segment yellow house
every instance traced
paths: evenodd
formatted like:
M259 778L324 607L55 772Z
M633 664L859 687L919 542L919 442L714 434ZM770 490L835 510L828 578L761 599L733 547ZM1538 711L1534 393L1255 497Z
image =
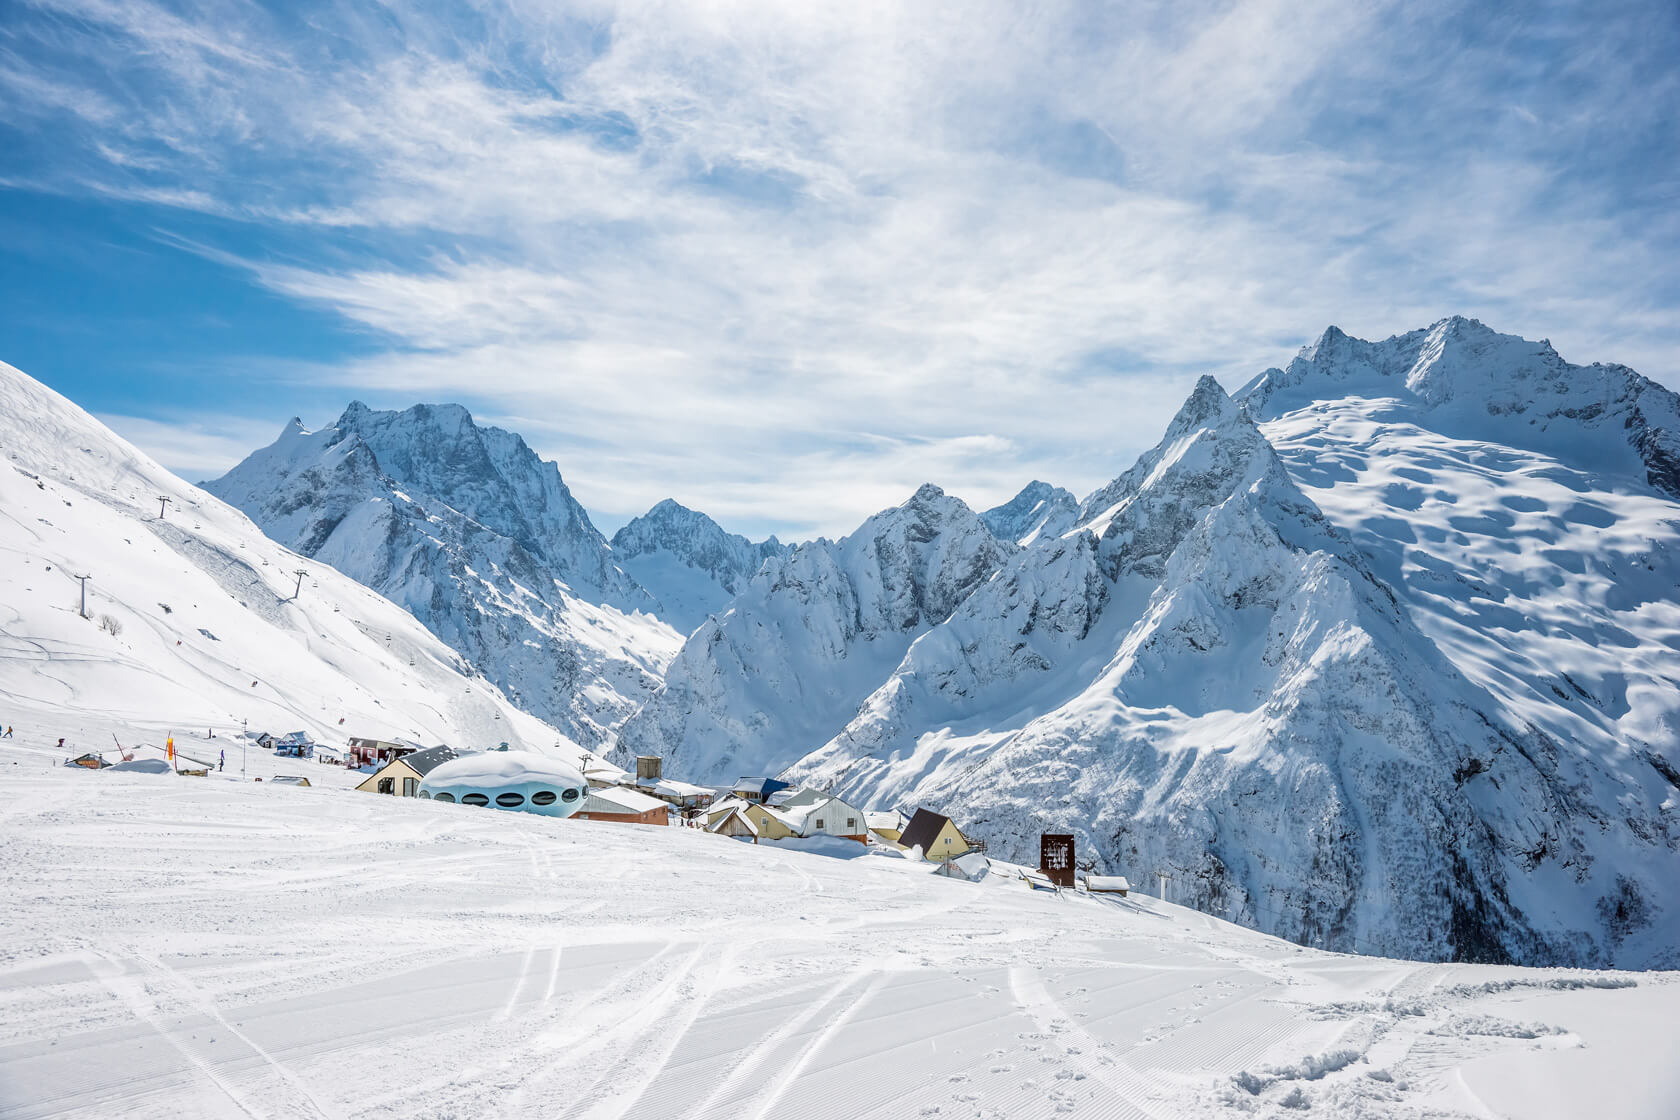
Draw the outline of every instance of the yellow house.
M775 840L797 836L796 831L775 811L751 802L731 800L730 804L708 815L707 830L718 834L741 837L751 836L755 843L759 840Z
M447 746L439 746L418 751L396 758L356 786L359 791L411 797L418 796L419 786L423 778L438 766L459 756L459 752Z
M867 811L865 815L866 823L869 833L881 841L893 845L900 845L902 833L907 823L903 815L895 810Z
M920 847L925 859L937 862L958 857L971 850L971 843L948 817L923 809L918 809L900 835L897 842L906 849Z

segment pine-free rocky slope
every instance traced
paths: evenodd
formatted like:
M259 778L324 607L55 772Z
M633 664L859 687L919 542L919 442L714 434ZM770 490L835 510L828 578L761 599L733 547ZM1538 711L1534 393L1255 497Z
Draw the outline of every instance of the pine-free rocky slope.
M295 418L274 442L204 488L242 509L277 541L337 569L399 604L522 706L587 746L601 745L657 686L681 636L653 614L658 601L618 565L608 544L567 489L554 463L544 462L515 434L476 423L460 405L419 405L401 412L371 410L357 401L329 428L309 432Z

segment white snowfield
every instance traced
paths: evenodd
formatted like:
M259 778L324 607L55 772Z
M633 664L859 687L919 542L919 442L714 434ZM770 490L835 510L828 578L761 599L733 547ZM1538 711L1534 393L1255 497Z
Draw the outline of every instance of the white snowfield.
M192 746L193 756L215 758L246 721L252 732L305 730L320 742L341 747L348 736L402 737L480 749L503 743L577 757L577 746L511 703L491 683L461 675L462 659L398 606L327 566L306 560L265 537L244 514L179 479L69 401L0 362L0 722L52 730L79 750L104 750L117 762L111 729L128 745L220 730L221 738ZM84 737L74 734L81 718L93 718L102 730ZM87 574L87 618L82 617L79 576Z
M567 821L354 792L64 768L41 736L0 742L0 893L7 903L0 963L0 1114L12 1120L51 1117L379 1117L800 1118L1008 1117L1439 1116L1669 1120L1680 1112L1680 1070L1672 1060L1680 976L1410 963L1311 951L1134 893L1125 900L1030 891L1001 868L978 884L936 877L928 864L872 854L846 860L682 830Z

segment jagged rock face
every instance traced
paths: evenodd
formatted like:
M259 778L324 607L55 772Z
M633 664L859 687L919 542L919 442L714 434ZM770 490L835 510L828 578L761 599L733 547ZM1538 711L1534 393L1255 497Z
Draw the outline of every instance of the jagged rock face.
M1629 474L1670 498L1680 499L1680 397L1627 367L1613 364L1572 365L1548 344L1501 334L1474 320L1454 316L1425 328L1375 343L1353 338L1333 326L1282 370L1268 369L1236 395L1259 419L1268 420L1311 402L1350 396L1394 401L1384 418L1389 422L1410 422L1455 438L1489 438L1503 445L1546 453L1575 468Z
M1434 958L1643 966L1674 962L1672 930L1680 849L1670 787L1645 743L1633 749L1604 734L1586 748L1555 734L1570 721L1533 721L1449 656L1380 573L1391 566L1317 506L1243 408L1204 378L1157 447L1083 503L1081 529L1014 556L944 622L920 637L844 730L786 773L875 806L928 805L952 813L1006 857L1033 860L1039 831L1073 831L1096 866L1145 878L1167 871L1173 898L1296 940L1356 951ZM1640 507L1638 525L1649 531L1653 513Z
M602 744L655 688L679 641L675 632L647 613L654 600L612 562L610 548L569 493L553 464L542 462L518 437L498 429L478 427L460 406L417 406L403 412L375 412L357 403L331 428L311 433L294 419L273 446L260 450L206 489L245 511L270 537L339 570L403 606L519 704L587 746Z
M1037 479L1027 485L1010 501L979 514L981 519L999 539L1025 546L1040 540L1061 535L1073 527L1080 505L1072 493Z
M611 540L614 559L657 599L656 613L684 634L691 633L708 615L721 611L770 557L784 555L789 549L774 537L755 543L742 536L726 532L708 516L666 499L622 527Z
M916 635L942 620L993 572L1014 547L996 539L969 507L933 486L923 486L906 504L877 514L840 542L817 540L768 559L723 615L702 622L670 666L664 688L627 723L619 740L620 756L662 754L670 774L692 781L727 782L743 775L776 772L839 731L864 699L897 664Z

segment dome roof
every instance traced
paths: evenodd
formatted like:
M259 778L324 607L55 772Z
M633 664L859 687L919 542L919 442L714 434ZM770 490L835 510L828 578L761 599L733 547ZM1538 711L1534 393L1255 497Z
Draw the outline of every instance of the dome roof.
M493 788L537 783L563 788L588 788L584 776L574 765L562 760L529 752L491 751L458 758L435 767L425 776L425 784L430 787L466 785L482 788Z

